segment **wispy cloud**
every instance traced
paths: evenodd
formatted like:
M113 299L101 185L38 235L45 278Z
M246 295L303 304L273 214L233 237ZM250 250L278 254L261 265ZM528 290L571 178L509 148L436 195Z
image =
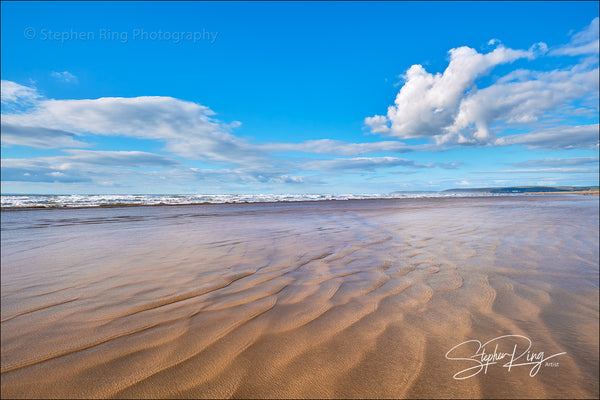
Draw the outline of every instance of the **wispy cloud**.
M31 126L16 125L9 123L2 123L1 142L6 145L17 145L41 148L88 147L87 143L74 139L78 136L73 133L55 129L50 129L41 127Z
M381 168L385 168L402 167L414 169L425 168L436 168L453 169L463 164L459 162L451 163L419 163L411 160L393 157L357 157L355 158L340 158L320 160L313 160L302 163L301 168L305 170L355 170L368 171Z
M511 135L504 136L495 140L494 144L498 146L517 145L522 145L534 149L538 148L551 149L598 148L599 138L599 124L592 125L572 126L559 126L534 132Z
M207 107L191 102L184 101L169 97L147 97L130 98L103 98L91 100L64 100L44 99L40 101L28 112L2 115L2 130L19 131L23 143L15 143L15 136L11 136L12 143L25 145L40 137L40 132L72 132L78 135L92 134L108 136L119 136L157 140L165 144L164 150L184 158L236 163L255 162L260 155L257 148L251 147L243 140L229 133L237 124L227 124L213 118L214 112ZM44 145L38 139L38 145Z
M366 171L381 168L399 167L416 168L424 168L434 166L418 163L410 160L392 157L359 157L355 158L341 158L322 160L315 160L309 161L303 164L303 169L310 170L357 170Z
M558 159L552 159L548 158L544 159L537 159L525 161L521 162L511 163L510 164L517 167L561 167L577 165L586 165L590 164L599 165L599 157L578 157L580 158Z
M50 73L52 77L58 80L69 83L77 83L77 77L68 71L66 71L58 72L54 71Z
M267 154L283 152L304 152L308 153L353 156L381 152L408 152L414 150L397 141L387 141L364 143L352 143L328 139L313 140L296 143L274 143L252 144L232 134L232 130L241 124L236 121L228 124L214 118L215 113L205 106L168 97L137 97L133 98L102 98L94 100L64 100L42 99L29 112L3 115L3 132L7 133L6 143L52 148L84 145L61 141L54 143L51 138L62 136L83 136L87 133L110 136L123 136L159 140L165 144L164 150L186 158L225 163L252 164L264 160ZM21 92L35 94L35 90L18 85Z
M137 151L100 151L67 149L63 151L69 155L59 156L39 157L20 159L2 159L2 168L42 168L59 171L75 170L83 165L94 166L119 167L152 168L164 168L180 166L181 163L168 157L153 153Z
M509 173L546 173L567 172L574 173L572 172L585 173L598 173L598 169L582 168L541 168L537 169L512 169L504 170L482 171L477 171L477 173L494 174L500 173L504 174Z
M1 91L0 96L2 104L29 105L41 97L35 88L24 86L11 81L1 80Z
M337 140L325 139L311 140L298 143L268 143L257 146L260 150L268 153L291 152L300 152L316 154L323 154L347 156L355 156L381 152L385 152L404 153L414 151L415 147L410 147L399 141L386 141L362 143L351 143Z
M435 138L440 143L493 143L494 136L490 131L490 126L496 122L502 122L516 126L528 126L543 117L547 112L551 112L562 104L582 98L591 92L598 90L598 68L581 71L577 67L567 70L558 70L546 72L518 71L514 74L510 74L494 85L478 90L464 99L457 114L453 124L449 126L446 133ZM573 138L563 146L578 147L588 147L587 142L580 142Z
M598 54L600 50L600 43L598 33L600 28L599 25L600 18L596 17L587 28L573 35L570 42L564 46L560 46L552 50L549 54L558 56L562 55L575 56L579 55Z
M63 151L70 156L58 157L51 157L55 162L72 164L73 163L93 165L117 167L147 167L162 168L173 167L182 165L181 163L166 156L152 153L137 151L105 151L83 150L73 150L69 149Z
M68 155L63 156L41 157L22 159L5 159L1 161L3 181L54 182L91 182L105 177L126 173L141 173L138 171L126 170L130 168L152 168L157 169L181 166L181 163L164 156L152 153L136 151L105 151L73 150L64 150Z
M112 181L127 182L132 185L140 182L153 183L162 187L166 184L191 185L208 181L213 183L239 184L258 183L270 185L297 185L310 181L315 182L317 179L294 175L277 168L254 168L250 167L211 169L202 169L196 168L164 155L138 151L105 151L65 149L67 155L13 159L3 159L1 163L2 181L9 182L34 182L89 183L100 185L110 176Z

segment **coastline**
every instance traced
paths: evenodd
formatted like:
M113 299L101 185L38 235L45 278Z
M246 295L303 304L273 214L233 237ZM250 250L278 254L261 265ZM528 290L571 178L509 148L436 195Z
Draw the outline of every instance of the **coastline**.
M313 195L304 199L268 200L264 199L254 200L205 201L175 202L155 202L151 203L135 202L120 202L116 203L100 202L93 204L71 204L67 203L59 204L35 204L24 206L0 206L0 211L5 211L35 209L73 209L96 208L141 207L168 206L198 206L220 204L277 204L321 202L342 201L385 200L389 200L429 198L464 198L497 197L531 196L548 195L587 195L598 196L600 192L591 190L587 191L526 192L520 193L496 193L474 192L464 192L448 194L440 194L441 192L435 192L425 195L415 195L411 194L403 195L364 195L364 197L359 197L362 195L342 195L338 198L313 198L316 196L326 196L324 195ZM36 197L69 197L72 195L16 195L1 195L5 197L25 197L29 196ZM182 195L135 195L138 196L164 196L178 198ZM96 196L103 197L100 195L77 195L82 197L89 196Z

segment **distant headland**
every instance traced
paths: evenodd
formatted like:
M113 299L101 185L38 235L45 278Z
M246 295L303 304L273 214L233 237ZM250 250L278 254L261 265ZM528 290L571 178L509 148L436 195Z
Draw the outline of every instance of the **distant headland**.
M477 188L457 188L445 190L442 192L449 193L478 193L507 194L519 193L538 194L580 194L599 195L599 186L516 186L514 187L499 187Z

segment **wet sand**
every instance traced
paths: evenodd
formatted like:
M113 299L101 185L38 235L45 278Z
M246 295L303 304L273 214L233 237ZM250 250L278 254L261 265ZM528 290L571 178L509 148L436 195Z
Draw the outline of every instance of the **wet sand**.
M3 211L1 248L1 398L291 398L598 398L599 390L598 197L587 196L535 196L339 201L263 204ZM485 342L504 335L522 335L532 342L531 352L557 355L530 377L533 365L504 368L505 358L465 380L453 379L453 375L474 365L474 360L447 359L450 349L472 338ZM500 338L502 351L525 350L522 337ZM449 358L469 358L478 351L473 341L450 354Z

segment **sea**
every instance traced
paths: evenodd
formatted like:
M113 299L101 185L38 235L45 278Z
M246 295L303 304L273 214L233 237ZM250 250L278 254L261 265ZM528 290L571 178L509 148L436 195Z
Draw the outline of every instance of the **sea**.
M1 194L1 209L20 208L71 208L94 207L129 206L168 205L176 205L244 203L322 201L335 200L339 201L363 199L421 198L498 196L496 194L482 193L421 191L419 192L397 192L385 194L254 194L136 194L110 194L73 194L69 195L27 194Z

